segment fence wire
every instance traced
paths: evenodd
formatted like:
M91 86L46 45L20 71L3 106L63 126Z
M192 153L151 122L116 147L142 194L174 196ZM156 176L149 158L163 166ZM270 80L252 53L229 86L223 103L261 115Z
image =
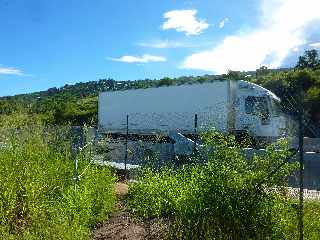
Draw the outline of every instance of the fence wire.
M114 132L110 131L100 132L96 128L63 126L45 127L35 134L41 134L44 142L55 151L61 153L66 153L71 152L75 160L84 151L89 155L90 161L77 172L77 165L82 163L75 163L74 176L77 181L86 174L88 168L91 164L108 165L116 169L124 169L128 170L128 178L134 179L141 173L141 169L147 167L158 168L167 165L178 167L183 164L194 163L191 155L198 151L201 153L201 139L197 137L203 131L223 122L224 116L215 117L220 107L206 111L199 112L196 116L186 116L186 114L171 114L166 118L161 120L161 115L157 114L146 116L144 124L138 121L142 116L138 114L128 115L128 123L123 127L124 131L128 126L128 131ZM302 189L303 203L316 200L320 201L320 138L304 138L303 160L303 173ZM0 128L0 150L5 150L13 146L14 142L7 142L14 136L22 142L29 137L33 129L29 129L29 133L16 128ZM287 185L288 195L292 198L297 199L301 198L301 169L296 171L288 178ZM293 123L288 138L292 140L291 144L292 148L299 150L298 126ZM168 126L174 126L183 120L184 127L170 130L176 134L183 132L184 128L193 129L195 130L189 134L184 133L184 138L179 145L179 139L180 135L174 135L168 131ZM150 131L146 134L139 133L136 129L142 125L149 129L153 130L153 123L159 121L166 131L160 131L156 132ZM246 148L242 149L249 160L255 154L265 154L265 149ZM298 150L288 161L293 162L300 161ZM209 119L219 119L207 125L202 123L209 123ZM282 166L279 161L279 166L275 166L275 171ZM205 157L201 158L205 162Z
M126 124L123 124L123 129L118 134L111 131L98 134L95 149L97 154L95 159L100 159L100 163L106 164L121 169L127 169L129 173L128 178L136 178L137 170L147 167L159 168L166 165L178 167L182 164L193 163L191 155L201 148L201 143L197 136L198 134L215 126L221 126L225 125L226 117L217 113L222 112L224 103L213 108L199 111L196 116L191 116L186 113L155 114L141 114L137 113L128 115ZM303 207L305 202L316 200L320 201L320 138L304 138L304 145L302 148L300 135L304 133L302 129L305 128L309 129L307 118L299 122L304 126L299 128L300 124L296 122L297 117L292 116L290 121L286 123L286 133L285 137L290 140L290 145L293 150L291 155L286 161L291 163L300 162L300 168L294 172L288 179L286 186L288 196L296 200L300 200L299 215L300 223L298 223L300 230L300 240L303 235ZM251 159L254 154L266 154L266 150L260 147L260 149L254 148L244 148L243 150L248 159ZM294 114L302 114L297 108L298 104L294 98L289 98L289 102ZM179 137L171 133L173 132L183 134L186 138L182 140L179 146ZM282 163L280 161L278 166L274 166L274 171L270 172L270 177L281 168ZM244 118L236 123L237 127L247 120ZM240 104L236 104L235 109L237 111L242 110ZM219 131L227 133L227 129L218 128ZM136 130L141 129L147 130L140 132ZM125 114L122 122L126 122ZM189 131L194 127L194 133ZM202 157L201 160L205 161L206 157ZM127 126L128 133L124 132ZM179 128L173 128L179 124ZM188 134L185 130L189 129ZM264 181L268 181L267 177Z

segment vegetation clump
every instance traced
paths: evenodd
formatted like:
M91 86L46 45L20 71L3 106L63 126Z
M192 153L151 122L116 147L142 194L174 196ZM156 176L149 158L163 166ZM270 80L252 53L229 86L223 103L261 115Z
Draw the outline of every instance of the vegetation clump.
M107 166L102 168L90 164L89 152L84 149L78 154L79 166L79 174L84 173L76 184L72 179L74 166L70 146L70 142L67 136L68 130L67 126L62 129L45 126L38 122L37 117L24 114L17 114L2 119L0 146L0 233L1 239L89 239L92 227L99 221L106 220L115 203L115 196L113 192L113 185L116 180Z
M280 143L281 151L273 146L269 147L264 155L254 155L251 160L248 160L233 138L225 137L213 132L203 134L202 140L205 144L208 157L208 165L186 165L179 169L175 169L166 167L160 170L147 169L140 182L130 185L127 203L133 213L141 217L165 217L171 219L173 223L171 227L170 235L171 239L294 239L298 238L297 217L298 212L295 200L288 197L286 193L286 179L297 166L293 163L286 161L290 155L285 143ZM309 239L314 239L320 232L307 226ZM313 224L318 225L315 220L310 220Z

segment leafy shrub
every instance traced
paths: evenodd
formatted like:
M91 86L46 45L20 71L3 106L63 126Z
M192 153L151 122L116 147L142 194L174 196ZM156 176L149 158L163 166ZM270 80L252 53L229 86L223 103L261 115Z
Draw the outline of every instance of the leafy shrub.
M268 147L264 155L255 155L249 161L232 137L225 137L213 132L207 132L202 137L208 157L208 165L186 165L179 169L164 168L159 171L150 169L146 170L144 175L140 182L131 185L129 191L128 204L133 212L142 217L171 217L174 222L171 233L173 239L285 239L288 232L296 230L293 222L297 213L292 207L293 201L287 198L280 186L284 185L286 178L296 166L286 161L290 153L285 148L284 143L279 144L283 147L283 151L278 151L272 146ZM273 176L269 174L274 171Z
M305 239L314 240L316 240L320 238L320 201L306 201L304 205L304 235Z
M115 196L112 188L115 178L108 168L101 168L91 164L87 151L83 150L79 155L79 173L85 171L75 188L73 180L73 161L70 150L68 139L56 134L58 130L53 130L43 126L33 119L19 116L15 119L8 119L7 127L2 126L0 143L1 147L0 159L0 235L5 239L89 239L90 231L94 224L107 218L115 203ZM62 133L67 134L64 128ZM19 124L14 124L16 120Z

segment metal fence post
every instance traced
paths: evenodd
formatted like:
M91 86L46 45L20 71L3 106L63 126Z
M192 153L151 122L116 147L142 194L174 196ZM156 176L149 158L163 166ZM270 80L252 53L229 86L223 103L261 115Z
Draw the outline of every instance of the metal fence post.
M75 192L76 190L76 185L79 179L78 172L78 156L80 148L83 147L84 143L83 128L81 127L72 127L71 129L72 147L71 145L72 151L73 162L74 168L73 175L74 187Z
M304 114L302 102L302 98L301 100L301 104L299 112L299 174L299 181L300 185L299 198L299 239L302 240L304 239L304 224L303 220L304 216L304 165L304 128L303 123L304 125L304 119L303 114Z
M129 117L130 116L126 115L126 135L125 150L125 174L126 176L127 166L128 150L128 127L129 129L128 122Z
M76 186L78 179L78 159L77 154L74 158L74 174L73 178L74 184L74 189L76 192Z
M194 136L195 134L194 141L194 153L196 153L197 136L197 130L198 120L198 116L199 115L195 114L194 119Z

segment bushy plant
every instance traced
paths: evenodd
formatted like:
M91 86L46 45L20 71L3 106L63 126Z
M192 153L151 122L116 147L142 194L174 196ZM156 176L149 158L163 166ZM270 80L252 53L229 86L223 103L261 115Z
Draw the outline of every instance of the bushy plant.
M94 224L107 218L115 203L115 196L113 192L114 177L109 169L92 165L87 151L83 150L78 156L79 162L79 173L84 172L77 184L73 183L73 160L68 139L62 135L57 135L58 129L45 127L34 118L28 118L20 115L15 118L11 117L2 122L1 134L0 169L0 235L4 239L89 239L91 229ZM63 131L67 134L66 127Z
M304 205L304 231L304 235L305 239L316 240L320 238L320 201L312 200L310 201L306 201Z
M207 132L202 137L208 158L208 165L186 165L179 169L164 168L159 171L148 169L145 173L140 182L131 185L129 191L128 204L132 211L142 217L170 217L173 221L171 234L172 239L284 239L288 237L287 232L296 232L295 225L291 223L296 217L296 212L292 206L293 202L285 196L281 188L286 183L286 178L296 166L286 161L290 153L281 142L282 150L278 150L273 146L268 147L265 154L254 155L252 159L248 160L243 151L232 137L226 137L214 132Z

